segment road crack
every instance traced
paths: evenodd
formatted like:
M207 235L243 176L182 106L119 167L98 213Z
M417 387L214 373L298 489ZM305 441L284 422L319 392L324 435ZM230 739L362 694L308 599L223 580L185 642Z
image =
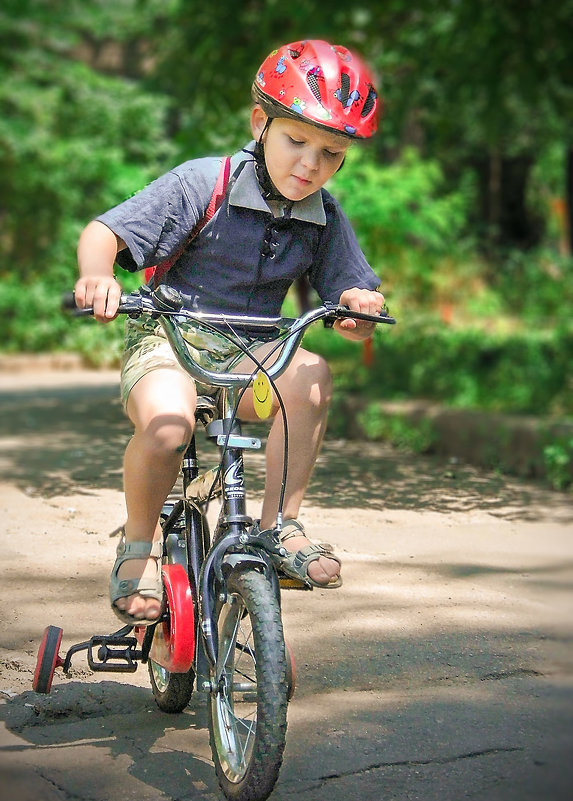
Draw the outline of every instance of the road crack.
M488 673L480 676L480 681L495 681L518 677L543 677L544 674L533 669L517 668L518 669Z
M63 795L66 801L86 801L85 795L79 796L75 793L71 792L65 787L59 784L48 776L44 774L41 770L34 770L35 774L50 786Z
M495 755L523 751L522 747L500 747L468 752L444 757L433 757L426 759L411 759L372 763L359 769L329 773L312 780L312 786L319 786L327 782L344 778L361 776L370 772L386 768L403 767L415 767L435 765L445 765L467 760L480 758ZM284 786L290 783L296 783L298 788L295 792L300 792L300 779L295 782L284 782L283 787L287 792L291 792Z

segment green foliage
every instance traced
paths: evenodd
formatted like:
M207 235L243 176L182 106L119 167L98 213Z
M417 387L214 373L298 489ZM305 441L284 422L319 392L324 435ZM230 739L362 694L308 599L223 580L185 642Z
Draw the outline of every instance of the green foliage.
M547 478L552 487L557 490L563 490L569 487L573 482L573 439L562 438L553 442L545 447L543 451L544 460Z
M68 327L67 322L59 310L59 299L51 288L44 282L38 281L25 288L16 275L8 275L2 279L2 291L0 295L0 313L2 350L9 352L25 351L30 352L60 349Z
M386 441L398 448L420 453L425 453L430 451L435 441L435 433L429 420L423 419L416 424L399 415L386 415L377 403L373 402L357 414L358 423L368 439Z
M505 312L520 316L523 320L538 327L545 328L550 325L567 324L571 321L571 309L573 302L573 259L562 256L547 247L538 251L522 252L515 250L508 253L496 271L490 274L489 281L491 288L502 300Z
M468 196L461 189L454 193L444 192L444 177L438 162L422 160L418 152L412 148L403 151L399 159L388 165L378 165L371 150L354 146L349 152L345 166L331 181L333 192L343 205L356 230L366 242L369 250L378 251L385 256L406 247L417 246L440 255L446 253L462 234L467 220Z
M1 205L0 270L3 276L17 271L25 283L47 273L55 285L64 271L69 285L75 273L75 247L79 231L91 218L142 186L158 173L173 149L165 137L166 99L145 92L134 82L102 75L71 56L70 24L61 36L57 18L45 22L2 16L0 72L0 179L5 200Z
M3 352L74 352L82 356L86 365L97 367L118 366L123 344L123 325L121 319L106 325L97 324L92 318L78 318L61 311L62 292L70 290L71 286L62 280L60 291L48 280L41 277L24 287L17 276L9 275L3 279L0 297L0 331ZM126 284L127 290L134 282L132 277Z
M406 149L394 163L383 166L377 163L372 150L355 147L350 150L344 169L331 180L332 191L341 202L356 232L367 258L383 279L385 287L398 297L402 294L415 301L427 305L436 297L453 291L456 284L467 282L467 277L456 274L456 265L466 265L464 236L467 228L468 209L473 196L469 180L461 183L455 192L447 192L442 171L437 162L423 160L414 149Z
M426 321L419 323L402 319L396 329L377 331L374 341L374 366L357 365L357 345L318 328L307 335L306 344L330 360L339 391L354 391L373 399L425 398L462 408L479 408L497 411L546 415L573 415L573 396L570 366L573 362L573 330L561 327L549 332L494 333L474 328L455 329Z
M456 155L478 149L494 149L507 154L531 152L542 143L554 138L558 130L564 136L571 122L571 66L569 26L573 13L573 0L517 3L512 0L499 0L495 3L424 0L410 5L394 4L396 26L392 30L388 68L392 70L390 87L393 112L404 122L418 109L418 123L432 129L431 145L445 153L450 150ZM401 54L396 64L390 57Z

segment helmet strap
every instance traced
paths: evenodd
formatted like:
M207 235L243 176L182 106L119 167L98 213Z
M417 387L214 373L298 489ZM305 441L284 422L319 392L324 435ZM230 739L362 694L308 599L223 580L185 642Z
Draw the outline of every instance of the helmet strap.
M271 116L267 116L266 122L254 148L255 168L256 175L260 188L262 196L265 201L270 200L285 201L289 202L275 186L272 181L268 172L265 159L263 137L268 130L273 119Z

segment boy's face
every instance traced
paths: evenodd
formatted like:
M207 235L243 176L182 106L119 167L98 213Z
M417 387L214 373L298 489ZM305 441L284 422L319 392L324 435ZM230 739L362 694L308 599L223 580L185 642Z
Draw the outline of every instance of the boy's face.
M275 118L263 136L266 164L271 180L280 193L290 200L296 201L301 200L320 189L339 168L350 145L348 138L315 127L307 123L285 118ZM264 129L266 116L260 107L254 107L251 120L253 136L258 139Z

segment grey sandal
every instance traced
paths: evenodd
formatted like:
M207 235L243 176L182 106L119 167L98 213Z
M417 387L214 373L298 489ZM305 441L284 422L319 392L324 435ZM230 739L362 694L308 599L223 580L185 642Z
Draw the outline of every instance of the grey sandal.
M295 552L290 552L283 548L278 548L271 558L276 567L289 577L301 580L311 586L321 589L336 589L342 585L342 579L340 575L334 577L327 583L320 583L311 578L308 573L308 568L311 563L322 557L334 560L341 566L341 561L334 553L331 545L326 543L311 544ZM289 539L300 535L307 536L303 527L296 519L286 519L279 536L280 543L283 543ZM263 535L273 533L271 529L259 533Z
M156 623L159 618L152 619L138 618L118 608L116 604L117 600L134 594L138 594L145 598L152 598L157 600L161 603L163 599L163 587L161 571L161 560L163 549L162 541L151 542L143 541L125 542L125 531L123 531L121 539L117 549L117 558L110 577L110 600L113 611L122 622L135 626L147 626ZM136 559L146 559L150 557L156 558L157 571L155 578L127 579L119 579L118 570L125 561Z

